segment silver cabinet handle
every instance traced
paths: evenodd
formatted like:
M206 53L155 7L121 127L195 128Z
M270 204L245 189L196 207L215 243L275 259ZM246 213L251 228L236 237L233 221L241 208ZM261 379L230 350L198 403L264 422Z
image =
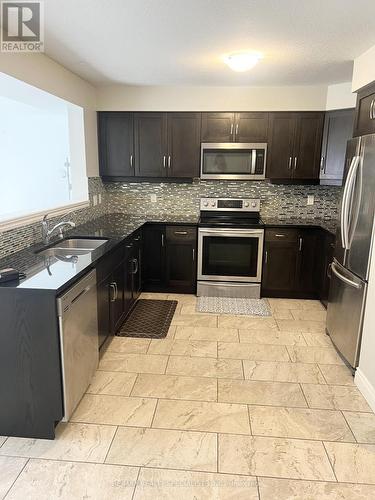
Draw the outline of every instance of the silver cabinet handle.
M334 274L342 281L350 286L355 287L353 288L360 289L361 287L361 285L355 282L344 276L338 271L336 266L334 262L331 265L331 269Z
M291 170L292 166L292 158L290 155L288 162L288 169Z
M230 135L233 135L234 126L232 122L231 124L230 131Z
M303 239L301 236L299 239L299 249L300 253L302 251L303 243Z
M236 125L235 134L237 137L239 130L239 124L238 123Z
M268 262L268 251L265 251L265 264L269 263Z
M369 109L369 117L370 119L374 119L374 99L372 99Z
M297 156L295 156L294 159L294 170L298 169L297 168Z
M325 173L325 158L323 155L321 158L320 164L321 172Z
M161 244L163 248L164 246L164 233L162 233L161 236Z
M133 275L137 274L138 270L138 260L135 258L133 258L132 261L133 266L132 273Z
M284 234L275 234L276 237L283 238L287 235Z
M130 167L133 168L133 154L131 154L130 157Z
M116 285L113 281L113 283L110 283L109 286L110 290L114 293L112 293L112 297L110 297L110 302L115 302L116 300Z
M188 235L188 232L186 231L174 231L174 234L177 235Z
M193 247L192 252L192 259L194 263L195 260L195 250Z
M170 170L171 166L171 157L169 154L168 159L168 167Z
M165 170L166 166L166 155L163 155L163 167Z

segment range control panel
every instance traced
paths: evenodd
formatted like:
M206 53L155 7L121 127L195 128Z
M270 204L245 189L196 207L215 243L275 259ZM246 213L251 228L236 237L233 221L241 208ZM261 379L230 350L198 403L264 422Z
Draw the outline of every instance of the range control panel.
M250 199L228 198L202 198L200 201L200 207L201 211L226 211L251 212L260 212L260 199Z

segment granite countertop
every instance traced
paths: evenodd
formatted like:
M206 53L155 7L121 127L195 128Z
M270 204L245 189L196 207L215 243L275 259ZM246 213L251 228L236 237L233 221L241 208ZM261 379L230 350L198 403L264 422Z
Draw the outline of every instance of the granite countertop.
M336 234L336 229L339 224L337 220L329 219L305 219L291 218L282 220L282 219L262 217L262 221L263 221L266 227L296 227L305 228L312 227L321 228L329 232L334 235Z
M37 252L46 248L42 243L37 244L10 255L0 260L0 269L12 267L26 274L26 278L18 282L8 282L0 285L0 289L9 288L15 288L27 290L50 290L57 294L61 292L95 266L102 257L121 243L128 237L146 223L191 224L197 224L198 217L169 214L164 216L115 214L109 214L76 227L65 233L65 238L84 237L91 237L107 239L107 242L90 253L75 257L74 262L67 262L55 257L47 257L37 253ZM50 241L49 246L53 246L59 240L55 238Z

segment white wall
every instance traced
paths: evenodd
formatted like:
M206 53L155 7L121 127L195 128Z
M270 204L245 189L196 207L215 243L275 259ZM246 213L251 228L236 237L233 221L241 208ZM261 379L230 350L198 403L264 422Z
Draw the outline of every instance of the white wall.
M0 71L19 79L78 105L84 107L87 170L88 176L97 176L99 171L98 164L96 121L96 91L95 87L43 54L14 54L0 53Z
M326 110L330 110L350 108L354 108L356 105L356 94L352 92L352 82L344 82L344 83L329 85L327 89Z
M375 45L364 53L354 60L353 75L352 86L352 90L355 91L375 81Z
M120 85L102 86L97 89L97 105L99 110L158 111L248 111L326 110L327 86L272 87L179 87L143 86L137 87Z

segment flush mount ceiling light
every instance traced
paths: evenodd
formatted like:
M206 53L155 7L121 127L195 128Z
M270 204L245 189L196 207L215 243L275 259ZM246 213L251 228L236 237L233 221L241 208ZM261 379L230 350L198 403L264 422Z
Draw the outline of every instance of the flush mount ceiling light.
M259 53L252 53L240 52L238 53L234 53L224 56L224 61L233 71L242 72L247 71L253 68L259 61L263 56Z

